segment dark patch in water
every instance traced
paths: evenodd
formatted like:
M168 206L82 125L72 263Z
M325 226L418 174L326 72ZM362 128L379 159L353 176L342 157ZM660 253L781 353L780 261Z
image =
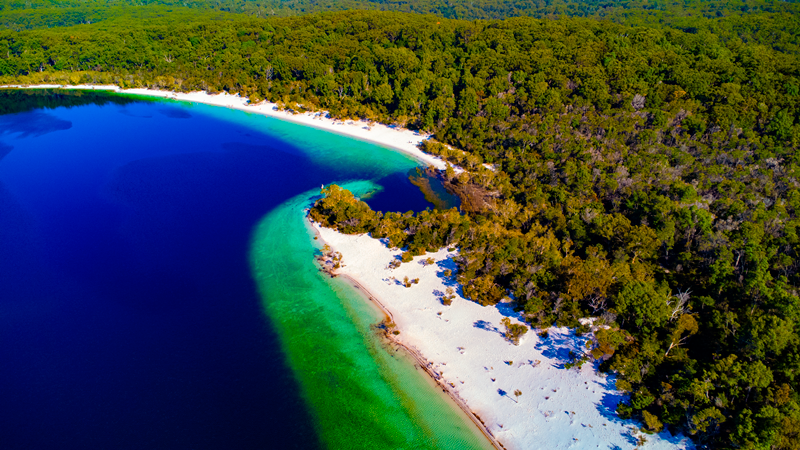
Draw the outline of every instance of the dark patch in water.
M431 208L432 205L425 199L425 195L420 191L418 187L413 185L404 173L395 173L376 181L383 189L363 199L374 211L387 211L404 213L410 211L419 211ZM402 192L402 196L397 194Z
M173 107L164 107L158 109L158 112L163 115L170 118L181 119L187 119L192 117L192 115L186 111L182 109Z
M0 160L1 160L8 154L13 150L13 146L8 145L2 142L0 142Z
M153 115L139 114L137 114L133 112L128 108L123 106L118 109L118 112L121 114L129 117L142 118L148 119L153 117Z
M40 109L70 108L78 106L93 105L118 104L122 105L144 101L101 90L76 90L54 89L0 89L0 115L15 114Z
M460 204L459 198L446 190L441 180L437 174L433 169L427 170L420 168L416 168L409 171L408 176L409 181L420 189L426 200L434 205L435 209L445 210L452 208L458 208Z
M19 137L39 136L53 132L67 130L72 127L72 122L60 119L50 114L38 111L10 115L0 116L0 134L10 134L19 133Z

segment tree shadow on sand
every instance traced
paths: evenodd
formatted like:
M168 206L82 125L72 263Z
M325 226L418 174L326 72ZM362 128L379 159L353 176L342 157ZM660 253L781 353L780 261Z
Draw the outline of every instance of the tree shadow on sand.
M566 364L571 363L575 363L585 352L585 346L588 339L584 336L577 336L574 330L570 329L564 332L557 328L548 329L546 336L539 336L535 349L541 352L543 356L554 361L552 367L559 369L567 369Z
M483 320L478 320L474 322L473 326L480 329L504 335L497 327L493 326L490 322Z
M640 442L636 432L643 424L630 420L624 420L617 415L616 411L619 404L627 401L628 396L615 390L616 376L608 374L605 378L593 382L606 392L597 405L597 410L604 418L610 422L626 426L627 431L621 434L629 444L636 446ZM657 434L660 440L671 444L675 446L686 445L686 438L680 436L675 436L665 429ZM620 447L612 445L611 449L619 449ZM693 448L690 444L685 448Z
M461 287L457 281L457 276L458 268L456 263L450 254L447 258L436 262L437 270L436 274L438 278L440 278L445 286L449 287L453 287L458 295L463 297L463 293ZM448 276L446 271L450 271L450 275Z

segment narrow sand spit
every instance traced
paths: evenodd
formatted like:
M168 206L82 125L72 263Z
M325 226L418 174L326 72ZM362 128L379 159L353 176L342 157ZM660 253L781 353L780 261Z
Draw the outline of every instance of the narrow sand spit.
M473 413L463 400L458 396L457 392L442 384L440 375L432 369L432 365L417 349L408 347L392 333L390 329L386 329L386 336L393 344L399 346L416 361L415 366L428 374L454 402L475 424L489 441L496 449L501 450L505 448L492 434L478 416ZM355 287L371 302L383 312L387 324L395 324L392 312L357 279L347 273L342 273L341 269L333 269L333 262L330 258L326 257L318 261L322 264L321 271L330 276L339 276L347 281ZM324 242L320 233L322 227L311 221L313 231L315 235L315 239L319 238Z
M0 88L39 89L53 88L112 91L120 93L178 100L225 107L255 113L325 130L388 147L406 153L430 166L440 169L446 169L446 163L438 157L422 152L418 147L421 142L429 138L429 136L395 126L359 121L344 121L332 119L326 112L315 112L297 113L285 110L281 111L275 103L266 102L251 105L247 98L225 93L213 95L203 92L177 93L168 91L144 89L122 89L113 85L77 85L73 86L51 85L5 85Z
M454 252L443 251L418 257L394 270L388 268L388 263L399 256L401 251L388 249L383 242L365 235L347 235L313 224L322 240L342 255L343 267L336 272L351 279L391 317L400 333L394 337L395 341L410 350L424 369L471 415L476 416L488 432L507 449L568 448L634 448L643 436L646 440L645 448L661 449L692 448L691 442L682 436L674 437L665 432L658 435L645 435L639 431L636 423L619 419L615 413L616 404L622 397L614 388L613 378L600 376L590 362L580 369L563 367L572 359L570 353L583 354L586 338L577 336L568 328L551 328L546 339L529 330L517 347L505 339L502 318L509 317L514 323L522 323L518 314L505 304L494 307L483 307L457 295L450 306L443 305L441 298L449 287L457 288L455 280L443 274L447 269L455 273ZM407 289L402 282L406 276L420 281ZM430 266L424 262L430 256L436 262Z

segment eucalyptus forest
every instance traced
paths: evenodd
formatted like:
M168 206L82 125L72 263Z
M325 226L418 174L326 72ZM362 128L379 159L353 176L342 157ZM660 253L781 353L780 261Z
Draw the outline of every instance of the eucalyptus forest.
M268 100L294 111L325 110L333 116L396 124L433 135L422 149L448 161L449 168L436 174L462 201L461 209L377 212L338 186L329 186L310 216L345 233L370 233L405 251L405 259L444 247L459 248L457 280L466 299L490 306L510 297L534 329L565 325L589 332L577 319L594 317L594 338L583 359L601 360L600 370L617 374L617 388L629 395L616 411L654 433L665 428L690 435L697 444L715 448L800 449L800 264L800 47L800 5L771 1L600 2L588 0L509 2L500 0L392 2L363 0L317 1L74 2L7 0L0 4L0 83L90 83L175 90L239 93L254 102Z

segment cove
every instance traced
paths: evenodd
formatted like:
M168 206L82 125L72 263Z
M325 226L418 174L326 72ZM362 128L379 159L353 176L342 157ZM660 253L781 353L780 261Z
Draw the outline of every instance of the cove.
M2 92L0 124L0 250L0 392L4 405L0 429L4 449L141 448L485 448L476 431L411 364L381 344L370 327L381 318L351 287L318 275L313 265L314 242L304 222L303 211L324 182L366 180L362 190L378 191L368 200L375 209L406 211L430 206L405 175L419 164L406 156L378 146L273 119L210 106L92 94L29 93L27 101Z

